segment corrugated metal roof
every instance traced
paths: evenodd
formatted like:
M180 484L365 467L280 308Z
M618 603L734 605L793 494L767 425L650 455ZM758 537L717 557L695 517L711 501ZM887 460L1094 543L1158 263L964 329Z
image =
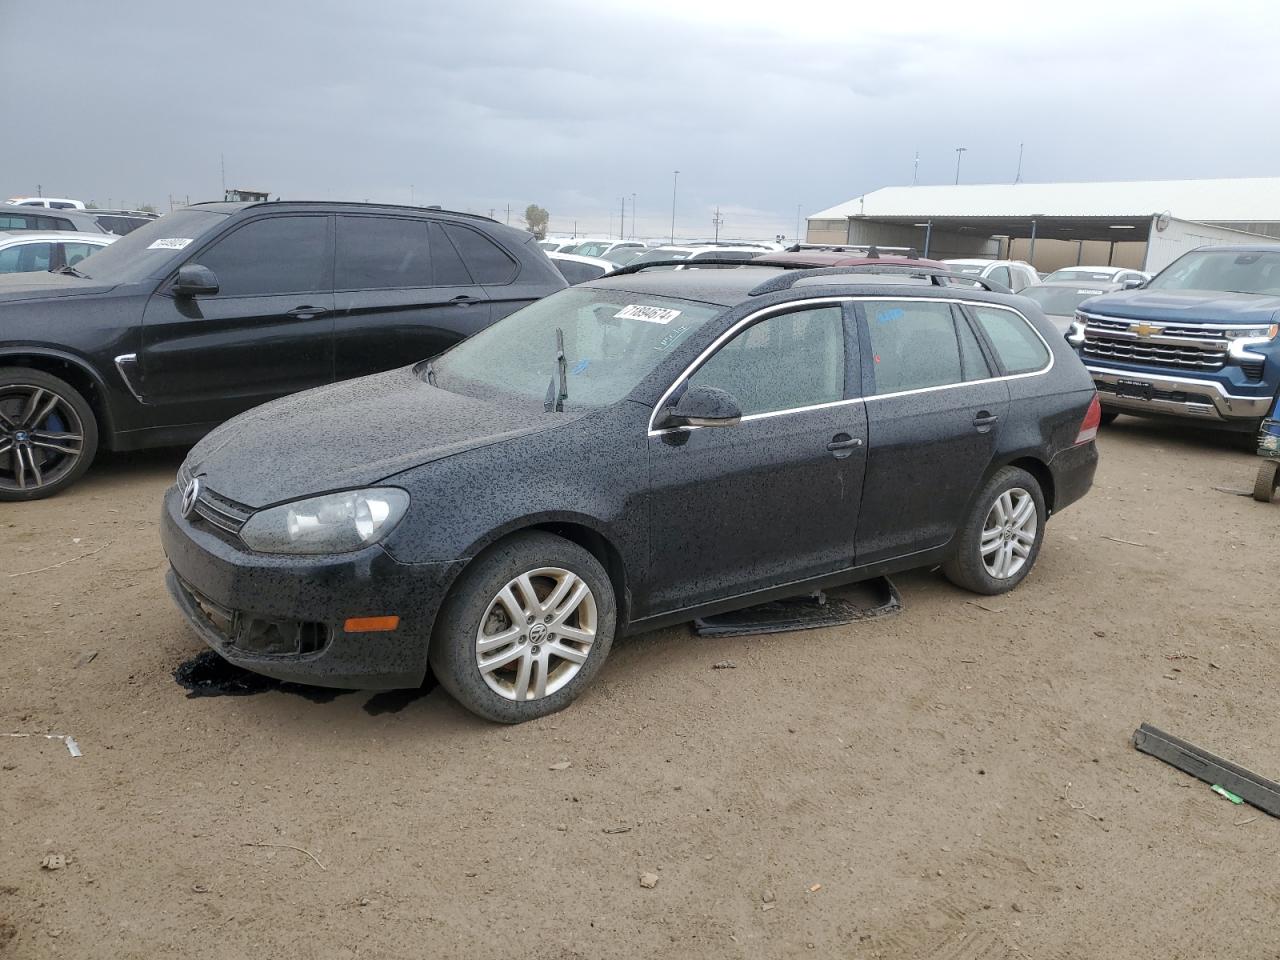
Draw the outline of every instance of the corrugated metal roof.
M1052 216L1075 217L1123 217L1146 216L1167 211L1176 217L1196 221L1280 221L1280 177L1267 178L962 185L889 186L811 215L808 219L844 219L851 216L884 217L944 217L985 216L1011 217Z

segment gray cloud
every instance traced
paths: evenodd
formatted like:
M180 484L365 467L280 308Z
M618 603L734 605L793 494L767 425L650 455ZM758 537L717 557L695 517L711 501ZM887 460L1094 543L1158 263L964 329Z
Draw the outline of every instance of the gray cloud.
M913 154L919 149L921 182L951 182L957 145L967 146L962 172L969 183L1012 180L1020 141L1026 143L1025 179L1037 180L1261 175L1275 173L1280 131L1269 115L1280 72L1268 43L1280 22L1272 6L1073 5L915 3L898 9L842 3L795 5L782 20L778 5L753 2L617 5L561 0L453 3L222 0L216 4L63 2L57 23L79 35L71 46L30 41L54 25L36 6L0 0L0 107L11 125L0 162L0 191L59 194L128 204L220 195L219 156L225 154L229 185L263 188L283 196L407 201L431 202L504 215L535 201L552 210L552 228L603 231L616 219L620 196L636 193L641 232L657 236L669 230L672 170L680 169L679 234L709 234L711 210L719 204L730 235L765 235L794 229L796 204L813 211L886 184L911 182ZM60 48L74 69L49 69Z

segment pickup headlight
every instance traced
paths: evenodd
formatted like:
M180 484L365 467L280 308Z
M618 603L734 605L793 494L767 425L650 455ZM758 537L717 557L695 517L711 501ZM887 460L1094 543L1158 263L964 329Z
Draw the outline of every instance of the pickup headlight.
M350 552L379 541L387 535L403 517L409 505L409 495L399 488L372 488L335 493L301 500L260 511L252 515L239 531L242 539L254 552L311 555Z
M1238 328L1226 330L1224 336L1226 340L1245 339L1255 339L1265 341L1274 338L1280 329L1280 325L1273 324L1259 326L1255 328Z
M1227 331L1224 334L1229 343L1228 351L1231 357L1241 360L1261 360L1266 358L1261 354L1254 353L1247 348L1269 343L1280 331L1280 324L1272 324L1268 326L1260 326L1256 328L1238 328Z

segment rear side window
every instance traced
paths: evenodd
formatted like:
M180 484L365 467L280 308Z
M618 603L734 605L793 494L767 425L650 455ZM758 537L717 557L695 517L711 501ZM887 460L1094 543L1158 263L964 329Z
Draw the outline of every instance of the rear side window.
M967 320L957 317L956 324L959 337L964 380L969 381L985 379L991 376L991 371L976 337Z
M341 216L337 223L336 290L353 290L413 287L423 287L432 285L431 260L429 254L427 221L402 218Z
M474 283L455 247L439 223L432 222L430 226L431 248L435 286L469 286Z
M870 301L863 304L872 353L872 364L876 394L894 393L964 382L965 378L955 319L948 304L928 301L905 301L883 302Z
M744 415L781 411L842 400L844 395L845 348L841 307L832 306L772 316L747 328L718 350L690 379L690 384L722 388L736 398Z
M1032 372L1042 369L1049 363L1050 354L1043 341L1026 320L1012 311L987 307L971 306L979 323L991 342L1007 373L1012 374Z
M988 279L1002 284L1006 286L1012 286L1012 282L1009 269L1005 265L992 270L988 276Z
M444 229L454 244L474 281L480 284L499 284L508 282L513 278L516 270L516 262L493 242L477 231L456 224L445 224Z
M95 252L101 249L101 245L82 242L67 242L62 245L65 264L73 267Z
M238 229L201 254L196 261L214 271L219 282L219 296L258 296L328 290L325 250L328 216L286 216L255 220Z
M95 222L106 231L120 236L124 236L151 221L147 218L109 215L100 215L95 218Z

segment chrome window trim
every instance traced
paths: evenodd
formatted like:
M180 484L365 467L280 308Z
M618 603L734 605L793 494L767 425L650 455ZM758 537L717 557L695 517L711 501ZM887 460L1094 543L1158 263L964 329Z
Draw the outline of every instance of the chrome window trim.
M882 394L878 394L814 405L760 413L743 416L740 422L744 422L816 410L974 385L1020 379L1047 374L1054 367L1056 360L1052 347L1031 321L1020 311L1010 306L982 301L973 301L958 297L948 298L856 295L852 296L838 296L792 301L764 308L741 319L718 337L689 364L664 392L651 412L646 435L652 437L678 432L688 432L704 428L692 426L680 426L657 429L654 425L656 417L672 393L725 342L745 326L775 313L791 312L798 305L805 309L812 305L829 305L850 302L924 302L979 306L1005 310L1014 314L1033 331L1045 348L1049 358L1048 364L1038 370Z

